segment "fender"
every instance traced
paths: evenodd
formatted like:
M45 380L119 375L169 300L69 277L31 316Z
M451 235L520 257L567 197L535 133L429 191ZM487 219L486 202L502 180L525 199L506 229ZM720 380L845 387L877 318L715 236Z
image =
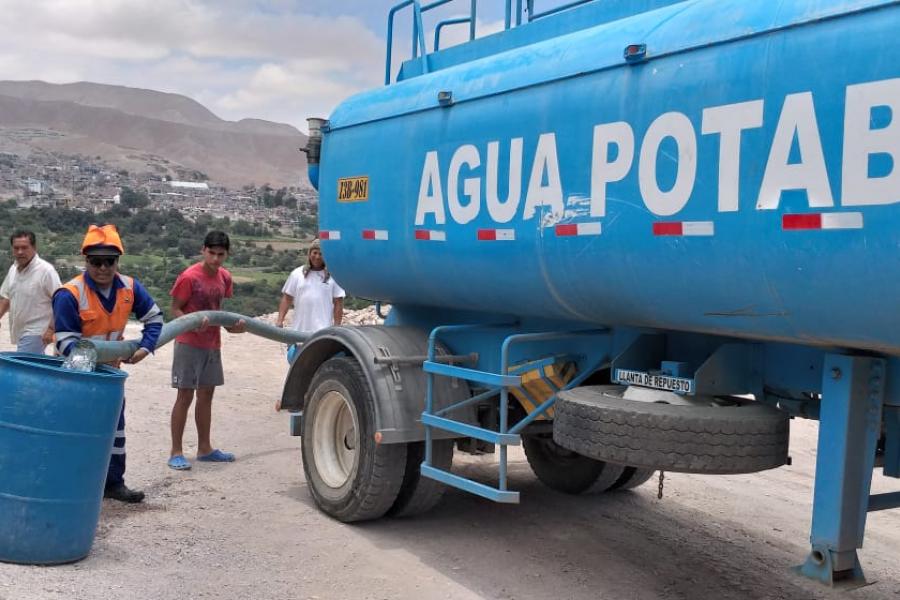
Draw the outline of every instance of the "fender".
M427 333L420 329L405 327L362 326L358 327L331 327L315 333L303 346L288 374L282 394L282 410L302 411L305 406L307 392L313 376L320 365L330 358L339 355L352 355L361 365L374 399L376 431L381 434L381 443L404 443L424 440L425 432L421 420L426 394L426 375L419 365L376 364L375 357L398 356L423 356L427 354ZM465 400L471 395L465 381L442 377L434 377L434 398L436 407L443 407ZM475 408L470 406L459 409L454 414L455 418L475 424ZM456 437L452 432L434 430L435 440Z

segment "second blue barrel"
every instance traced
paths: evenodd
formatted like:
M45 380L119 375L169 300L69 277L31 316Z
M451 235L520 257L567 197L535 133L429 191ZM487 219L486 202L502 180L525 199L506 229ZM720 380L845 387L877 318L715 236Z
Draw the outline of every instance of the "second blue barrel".
M33 564L52 564L76 561L89 554L95 536L111 449L122 404L126 372L100 365L95 372L81 372L62 369L62 358L12 353L0 355L0 561Z

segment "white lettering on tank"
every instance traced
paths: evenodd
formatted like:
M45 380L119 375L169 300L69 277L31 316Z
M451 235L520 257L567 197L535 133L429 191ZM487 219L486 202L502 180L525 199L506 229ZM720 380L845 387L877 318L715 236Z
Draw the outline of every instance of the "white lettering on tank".
M595 126L593 130L593 147L591 167L591 184L590 217L604 217L606 212L607 184L623 180L630 170L633 163L635 142L632 128L627 122L615 122ZM616 145L617 153L614 160L610 160L610 145Z
M489 142L487 148L486 183L486 202L488 211L492 219L498 223L507 223L514 218L521 200L522 174L523 138L514 138L510 142L508 185L507 201L501 202L498 196L499 142L495 141Z
M718 212L734 212L739 210L740 171L742 134L744 130L759 128L763 125L764 100L751 101L707 108L703 110L701 131L703 135L720 134L718 197Z
M554 133L546 133L539 136L535 157L532 167L522 219L527 220L534 217L536 208L540 206L549 206L552 212L564 213L562 187L557 156L556 137ZM548 185L543 185L545 172Z
M900 131L900 77L882 81L848 86L846 92L841 204L845 206L884 205L900 202ZM869 157L878 154L890 155L892 170L887 176L869 177ZM873 108L884 107L890 110L890 122L884 127L872 130Z
M446 222L438 157L437 151L428 151L426 155L420 184L415 221L416 225L423 225L425 221L425 215L433 214L436 224L442 225Z
M678 112L669 112L660 116L650 125L642 143L639 162L639 186L645 204L651 212L659 216L671 216L680 211L687 203L693 190L697 168L697 140L692 123L686 115ZM657 157L662 141L669 137L675 140L678 150L676 180L671 190L665 192L659 188L657 177Z
M668 217L685 209L697 184L699 156L697 135L718 135L718 153L704 158L717 172L717 186L717 212L730 213L741 211L741 203L749 204L748 194L757 193L755 209L778 212L785 191L805 192L810 209L833 209L836 201L828 171L813 91L803 91L785 96L766 148L766 162L758 190L748 190L750 183L742 178L742 149L751 139L754 156L761 152L766 102L771 110L779 108L768 98L702 108L702 118L694 123L682 112L668 112L657 117L648 127L643 140L637 139L632 125L624 121L592 124L592 143L590 161L590 173L584 172L582 159L572 148L566 181L573 189L563 189L556 132L544 132L535 138L522 136L440 149L449 154L449 168L444 173L437 149L425 153L414 224L446 225L448 208L451 223L463 225L483 220L501 224L533 219L539 211L542 228L584 217L596 219L607 216L610 192L636 168L639 192L651 215ZM900 205L900 77L852 85L845 87L843 126L833 122L842 116L823 121L826 142L837 138L837 127L843 127L843 148L827 148L841 177L840 206ZM526 138L536 143L526 188L524 154ZM667 192L660 188L660 176L672 186ZM508 143L508 163L499 150ZM559 140L567 151L572 140ZM670 138L676 143L671 156L667 151L671 146ZM589 184L589 195L580 192ZM621 190L625 197L635 191ZM488 215L481 212L484 200Z
M448 174L448 188L447 193L449 210L452 217L458 224L465 224L475 219L480 212L481 198L481 177L467 177L463 182L464 195L469 199L465 204L460 202L458 185L458 181L461 168L464 164L470 169L474 169L480 166L481 161L478 149L473 145L463 145L456 150L451 159Z
M834 205L818 127L812 92L805 92L786 96L773 140L757 202L757 210L773 210L779 207L782 192L786 190L806 190L810 207L828 208ZM800 163L789 164L790 154L795 136L800 150Z

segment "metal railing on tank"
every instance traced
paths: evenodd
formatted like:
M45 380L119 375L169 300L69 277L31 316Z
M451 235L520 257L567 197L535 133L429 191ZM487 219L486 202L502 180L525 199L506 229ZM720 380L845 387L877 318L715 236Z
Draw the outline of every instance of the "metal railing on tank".
M386 50L385 85L390 85L391 77L394 19L397 13L411 6L413 11L411 59L418 59L421 55L423 73L429 73L428 54L422 14L448 4L456 0L436 0L423 4L421 0L404 0L391 8L388 15ZM526 23L564 11L596 0L575 0L539 13L535 13L535 0L505 0L504 31L523 24L523 15L527 15ZM439 52L442 29L449 26L467 24L469 30L468 41L475 40L478 9L478 0L469 0L469 15L440 20L435 26L432 52Z
M391 81L391 75L394 17L400 11L410 6L413 6L412 48L411 53L412 59L418 58L420 51L423 58L423 72L428 73L427 51L422 17L423 13L448 4L455 0L437 0L423 5L420 0L404 0L391 8L388 15L386 50L385 85L389 85ZM457 23L470 23L470 40L475 38L475 25L477 14L477 0L470 0L470 17L453 19L454 23L444 22L438 24L435 35L435 47L439 46L439 32L444 26Z

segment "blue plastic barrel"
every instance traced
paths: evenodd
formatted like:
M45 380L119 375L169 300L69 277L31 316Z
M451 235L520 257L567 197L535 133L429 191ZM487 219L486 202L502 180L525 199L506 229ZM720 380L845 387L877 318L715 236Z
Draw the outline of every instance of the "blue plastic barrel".
M89 373L64 370L60 358L27 354L0 354L0 561L33 564L54 564L83 559L91 549L99 517L105 480L124 392L126 372L103 366Z

